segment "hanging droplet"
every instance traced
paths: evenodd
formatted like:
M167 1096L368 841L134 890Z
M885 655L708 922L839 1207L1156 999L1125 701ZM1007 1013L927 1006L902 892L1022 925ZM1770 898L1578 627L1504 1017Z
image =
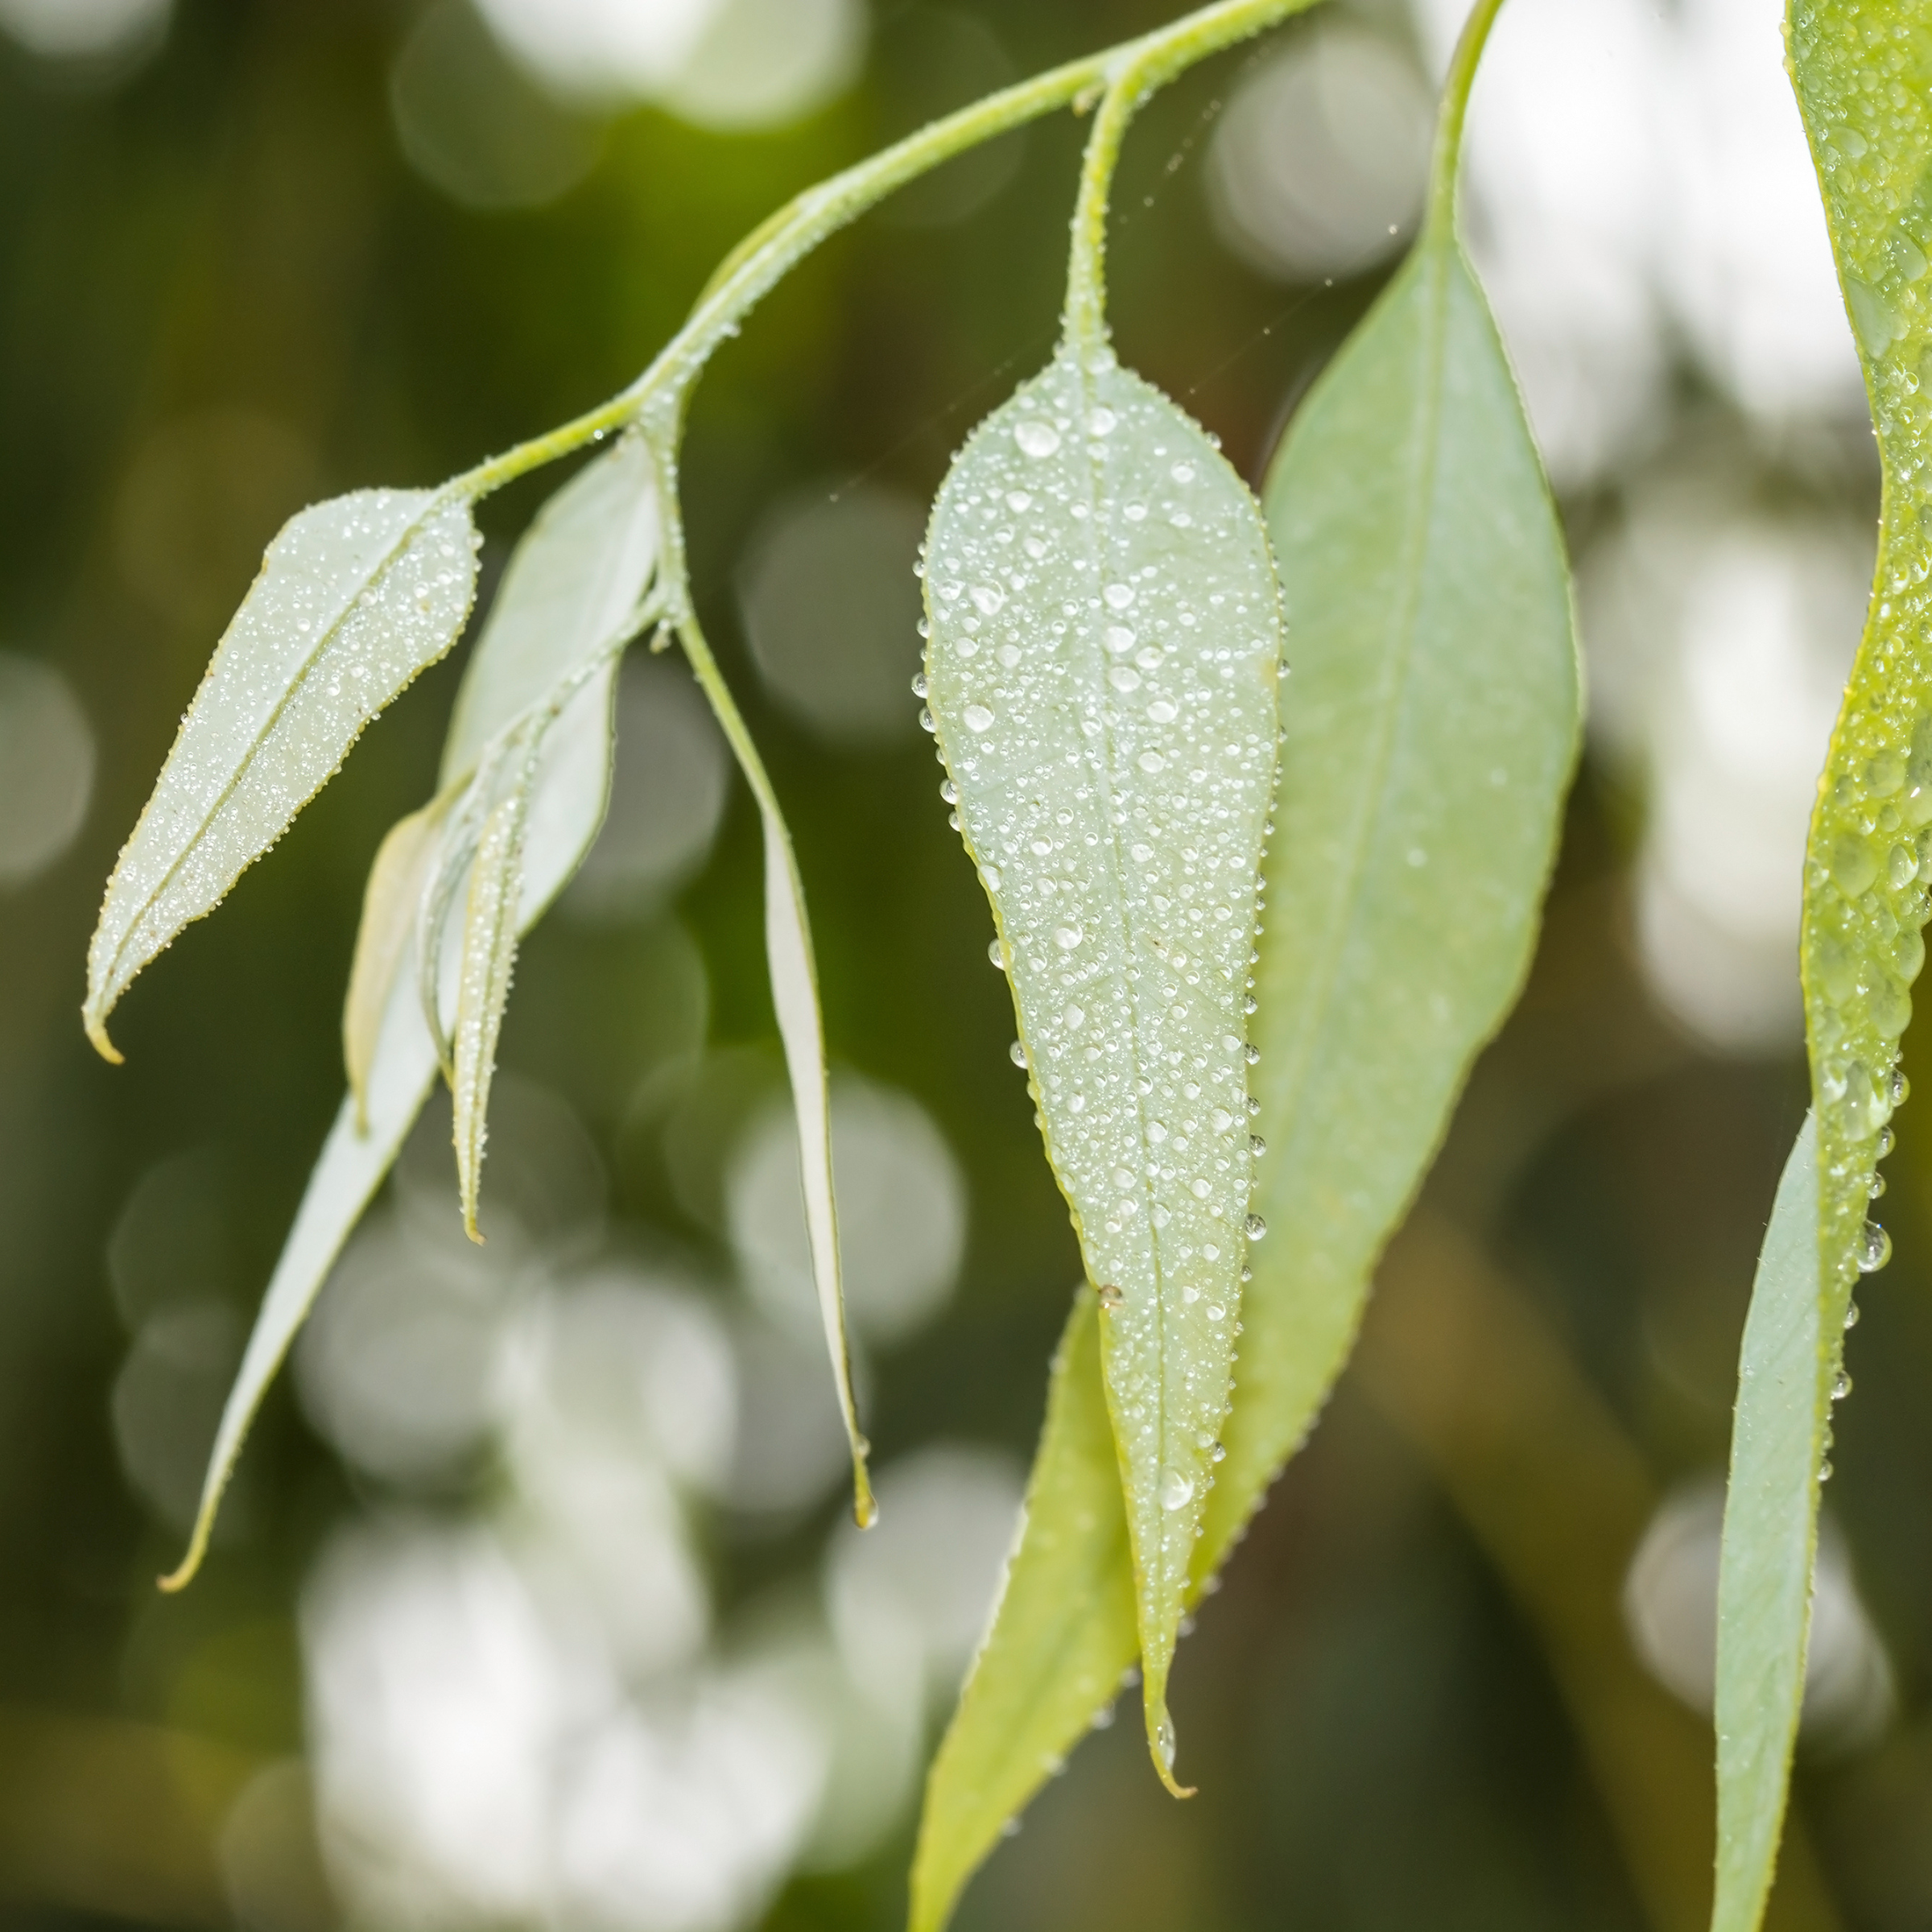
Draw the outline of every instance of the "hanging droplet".
M1831 1399L1833 1403L1842 1402L1852 1392L1853 1385L1852 1380L1847 1373L1841 1368L1835 1379L1831 1393Z
M1009 1050L1009 1058L1017 1067L1026 1068L1029 1063L1026 1049L1022 1042L1016 1038L1010 1043Z
M1888 1232L1877 1223L1867 1220L1861 1232L1856 1253L1856 1264L1860 1272L1864 1274L1876 1273L1885 1266L1891 1257L1892 1243Z
M935 733L937 729L936 722L930 708L922 708L919 716L919 722L921 729L928 733Z
M948 778L943 781L939 789L939 794L943 801L950 805L956 805L960 798L956 784Z
M1268 1231L1265 1220L1257 1213L1251 1213L1246 1217L1245 1229L1247 1237L1251 1242L1259 1241L1265 1237Z
M1005 963L1001 943L997 938L989 943L987 951L989 961L996 968L1004 971Z
M914 675L911 681L910 688L913 695L923 700L928 695L928 684L925 675L922 672Z

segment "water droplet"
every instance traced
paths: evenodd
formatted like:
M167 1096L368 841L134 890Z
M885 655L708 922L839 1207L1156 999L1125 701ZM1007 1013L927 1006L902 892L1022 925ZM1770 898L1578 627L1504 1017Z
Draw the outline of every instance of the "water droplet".
M1857 1303L1854 1301L1848 1302L1843 1327L1847 1331L1856 1325L1860 1319L1860 1311Z
M1092 437L1102 438L1109 435L1117 426L1117 418L1113 411L1103 406L1096 407L1088 416L1086 426L1088 433Z
M1888 1232L1875 1221L1866 1220L1861 1231L1855 1257L1859 1271L1862 1274L1876 1273L1885 1266L1891 1257L1892 1243Z
M1235 1117L1225 1108L1216 1107L1210 1114L1210 1124L1217 1133L1225 1133L1235 1125Z
M980 869L980 876L984 885L990 890L997 890L1001 884L1001 874L998 867L992 865L982 865Z
M1005 601L1005 594L995 585L984 584L973 587L970 592L971 601L983 613L989 616L995 614L1002 608Z
M1888 1185L1886 1179L1882 1174L1874 1173L1868 1184L1868 1198L1874 1199L1880 1198L1886 1192Z
M1178 1511L1192 1500L1195 1488L1191 1480L1179 1469L1169 1468L1162 1474L1158 1488L1158 1497L1163 1509L1170 1512Z
M997 938L989 943L987 951L989 961L995 968L1005 971L1005 964L1001 943Z
M936 722L930 709L923 708L919 715L919 722L921 729L928 733L935 733L937 730Z
M1165 700L1157 700L1148 705L1146 714L1150 721L1156 724L1172 723L1178 715L1177 708L1172 703Z
M1030 507L1033 500L1030 492L1017 489L1007 492L1005 500L1008 508L1016 513L1022 512Z
M1157 774L1164 769L1166 762L1159 753L1150 749L1141 753L1136 762L1141 770L1150 774Z
M1217 1464L1225 1459L1227 1451L1224 1444L1216 1443L1210 1451L1210 1459Z
M1894 891L1902 891L1913 882L1919 870L1919 861L1915 850L1901 843L1893 847L1887 859L1887 881Z
M1117 665L1110 669L1108 678L1113 687L1123 692L1131 692L1140 686L1141 680L1138 672L1124 665Z
M949 778L942 782L939 791L943 801L949 804L957 804L959 796L956 784Z
M1852 1391L1854 1385L1849 1373L1841 1368L1835 1379L1831 1393L1831 1402L1836 1403L1846 1399Z
M1081 944L1084 937L1084 929L1076 924L1067 924L1055 927L1053 935L1056 946L1063 952L1071 952Z
M1060 447L1061 437L1051 423L1038 419L1030 419L1017 424L1013 431L1014 441L1023 454L1035 460L1045 459L1055 454Z
M1133 647L1137 634L1128 626L1116 625L1106 627L1102 636L1108 650L1117 655L1125 654Z
M1154 848L1144 843L1137 842L1130 848L1130 855L1137 863L1144 865L1152 861L1155 856Z
M1250 1241L1257 1241L1265 1237L1268 1231L1265 1220L1258 1214L1252 1213L1247 1216L1245 1226L1245 1233Z
M1250 1154L1257 1158L1266 1153L1266 1142L1264 1137L1258 1133L1251 1133L1249 1136Z
M1834 881L1847 897L1855 898L1868 888L1877 877L1877 861L1868 843L1861 838L1843 835L1835 842L1831 852L1830 868Z
M1245 1050L1245 1059L1249 1065L1258 1064L1261 1056L1259 1049L1250 1044Z
M1103 593L1104 601L1110 609L1122 612L1133 605L1136 600L1136 592L1131 585L1125 583L1114 583L1108 585Z
M1184 461L1178 461L1171 466L1170 473L1174 481L1183 485L1191 482L1195 478L1195 472L1193 464Z
M1821 1462L1818 1473L1818 1480L1820 1484L1828 1482L1831 1478L1834 1472L1833 1465L1827 1457Z
M972 704L966 706L963 713L964 720L968 729L976 734L985 733L995 722L994 713L984 705Z
M1026 1049L1022 1042L1017 1038L1010 1043L1009 1050L1009 1057L1016 1066L1024 1068L1029 1064Z
M1113 1283L1101 1284L1096 1290L1096 1298L1102 1309L1109 1311L1117 1309L1122 1303L1124 1298L1121 1290Z
M928 691L927 679L923 672L914 675L911 681L910 688L913 695L922 700L927 697Z
M1211 1184L1205 1178L1197 1177L1189 1183L1189 1191L1196 1199L1205 1200L1212 1192Z

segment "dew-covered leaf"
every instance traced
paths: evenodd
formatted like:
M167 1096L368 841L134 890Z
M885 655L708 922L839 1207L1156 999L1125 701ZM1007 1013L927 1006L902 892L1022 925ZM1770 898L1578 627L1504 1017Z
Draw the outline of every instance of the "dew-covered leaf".
M443 754L440 784L445 788L473 770L486 745L520 716L551 699L569 679L610 645L631 634L658 557L659 530L654 467L643 439L630 435L577 473L545 502L513 555L459 691Z
M1501 345L1452 231L1436 223L1299 411L1263 492L1286 601L1290 664L1251 1038L1261 1057L1249 1080L1262 1108L1253 1203L1269 1231L1253 1252L1232 1411L1191 1584L1198 1596L1317 1414L1355 1335L1374 1261L1419 1183L1474 1058L1512 1005L1531 954L1577 741L1579 700L1567 570L1560 532ZM1006 1666L1009 1621L1074 1681L1109 1686L1133 1648L1090 1600L1043 1583L1023 1544L969 1703L956 1715L939 1761L972 1765L974 1781L935 1776L922 1831L923 1929L943 1925L957 1886L1093 1715L1041 1706L1039 1721L1001 1737L983 1715L1001 1707L986 1678ZM1088 1462L1061 1456L1052 1488L1036 1480L1026 1540L1104 1510L1105 1484Z
M1261 839L1274 773L1281 635L1280 595L1258 504L1198 426L1159 392L1106 357L1063 353L970 436L940 490L927 542L928 694L966 842L993 901L1046 1145L1103 1306L1100 1349L1126 1499L1150 1746L1170 1783L1174 1752L1164 1687L1226 1406L1248 1228L1250 1165L1245 1021Z
M244 869L276 841L308 799L329 778L371 717L456 641L474 591L476 539L468 501L427 492L359 491L298 514L269 546L262 571L216 651L157 782L112 875L90 952L84 1017L90 1038L108 1058L118 1058L105 1031L108 1015L131 980L187 924L213 910Z
M412 965L413 939L393 975L361 1114L353 1095L342 1101L275 1269L221 1421L188 1550L165 1587L180 1588L191 1580L204 1554L219 1503L255 1413L341 1249L390 1168L435 1082L438 1058L423 1014ZM579 688L546 736L539 756L524 840L518 927L527 931L576 872L603 821L610 782L617 666L614 658Z
M1718 1599L1719 1630L1715 1707L1719 1751L1717 1887L1713 1924L1722 1932L1757 1926L1763 1913L1777 1852L1791 1753L1802 1700L1817 1532L1816 1488L1828 1400L1820 1401L1818 1377L1836 1358L1836 1337L1821 1330L1817 1133L1809 1116L1786 1162L1761 1255L1744 1336L1724 1527Z
M1889 1242L1866 1218L1877 1162L1889 1145L1888 1122L1903 1093L1898 1043L1912 1014L1909 989L1922 967L1932 848L1932 603L1925 564L1932 518L1932 394L1923 386L1932 338L1932 48L1922 7L1905 0L1791 0L1789 46L1797 97L1820 179L1827 221L1873 410L1884 481L1874 594L1820 784L1807 848L1801 947L1815 1136L1815 1247L1781 1239L1789 1265L1773 1273L1769 1239L1750 1317L1723 1560L1728 1576L1759 1579L1756 1590L1732 1589L1719 1615L1718 1692L1719 1828L1715 1932L1754 1932L1769 1896L1804 1673L1805 1621L1790 1606L1809 1598L1820 1472L1853 1291L1860 1272L1882 1265ZM1810 1337L1804 1386L1774 1403L1762 1371L1752 1382L1753 1329L1762 1350L1780 1333ZM1816 1307L1802 1332L1787 1303L1801 1258L1810 1269ZM1789 1169L1777 1210L1800 1197Z
M488 806L469 871L463 925L453 1052L453 1127L461 1211L466 1232L477 1241L477 1211L485 1139L488 1097L494 1071L496 1049L514 968L530 784L535 776L534 746L515 752L500 794Z
M920 1834L911 1876L910 1932L939 1932L967 1879L1042 1783L1120 1692L1122 1669L1137 1652L1134 1597L1119 1472L1100 1362L1098 1304L1090 1286L1081 1289L1054 1360L1042 1438L1030 1481L1022 1530L992 1629L962 1691L959 1709L930 1770Z

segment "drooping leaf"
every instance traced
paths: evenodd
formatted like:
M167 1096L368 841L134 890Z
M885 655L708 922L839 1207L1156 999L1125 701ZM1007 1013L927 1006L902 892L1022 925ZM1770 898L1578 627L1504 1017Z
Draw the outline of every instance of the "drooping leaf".
M263 1298L242 1362L224 1408L188 1550L164 1587L178 1590L192 1579L205 1552L222 1493L259 1405L345 1241L389 1171L434 1083L438 1060L418 997L411 940L394 974L370 1067L364 1118L349 1096L338 1111ZM527 931L576 870L603 820L609 790L617 666L613 658L579 689L545 737L526 830L518 925Z
M766 948L772 996L786 1065L800 1147L801 1181L813 1277L838 1400L850 1447L854 1480L854 1515L861 1527L869 1527L877 1515L866 1468L869 1445L859 1429L845 1327L832 1162L829 1084L815 963L803 886L788 832L766 782L758 789L763 837Z
M276 841L300 809L336 770L366 723L419 673L447 652L462 629L474 588L476 539L468 501L428 492L359 491L298 514L269 546L262 571L215 653L158 781L111 877L90 952L84 1018L90 1038L106 1057L118 1059L105 1031L107 1017L134 977L188 923L213 910L244 869Z
M1227 1401L1248 1230L1250 1163L1245 1032L1259 852L1274 771L1281 635L1279 593L1258 505L1202 431L1160 393L1112 361L1063 353L969 437L939 492L927 542L928 693L966 841L993 902L1046 1141L1105 1314L1100 1342L1130 1530L1150 1745L1170 1785L1174 1752L1164 1690Z
M1904 1092L1896 1067L1923 952L1932 855L1932 607L1924 564L1932 528L1932 412L1921 392L1932 342L1932 47L1922 8L1905 0L1791 0L1789 44L1798 100L1819 175L1828 228L1872 407L1884 481L1874 595L1820 783L1806 853L1801 955L1812 1084L1814 1170L1808 1190L1788 1167L1748 1318L1725 1533L1718 1670L1719 1837L1715 1932L1755 1932L1770 1892L1802 1694L1818 1498L1847 1322L1859 1273L1883 1265L1889 1241L1866 1217L1877 1162L1889 1146L1888 1122ZM1814 1240L1778 1224L1808 1196L1814 1206ZM1794 1385L1777 1389L1768 1363L1781 1336ZM1811 1314L1796 1312L1802 1276L1810 1282Z
M1817 1534L1816 1488L1827 1410L1817 1396L1820 1363L1835 1359L1837 1338L1821 1331L1818 1141L1814 1117L1808 1115L1785 1165L1763 1246L1744 1331L1723 1536L1718 1603L1719 1640L1715 1711L1719 1743L1719 1844L1715 1926L1755 1927L1764 1913L1781 1834L1791 1752L1802 1699Z
M1263 493L1287 607L1290 664L1252 1038L1261 1057L1249 1080L1262 1107L1253 1203L1269 1232L1253 1253L1232 1412L1190 1585L1199 1594L1314 1421L1353 1340L1375 1259L1426 1170L1475 1055L1512 1005L1530 957L1578 739L1579 686L1567 563L1560 532L1501 341L1441 204L1414 252L1298 412ZM1042 1576L1022 1545L968 1701L943 1747L921 1825L919 1932L937 1932L960 1885L1086 1723L1042 1703L1036 1721L992 1733L984 1714L1004 1707L984 1678L1008 1669L1009 1624L1076 1680L1108 1686L1133 1654L1103 1614ZM1026 1542L1105 1507L1088 1463L1061 1454L1052 1486L1036 1482Z
M999 1613L961 1693L960 1707L929 1772L922 1827L911 1876L910 1932L939 1932L970 1875L1005 1828L1120 1691L1122 1671L1137 1649L1134 1595L1118 1466L1100 1368L1099 1306L1090 1286L1080 1290L1053 1362L1044 1427L1029 1484L1022 1533L1004 1584Z
M462 1216L470 1239L481 1241L477 1212L486 1132L488 1096L494 1071L496 1049L514 968L530 788L535 775L535 744L514 753L501 795L492 800L484 820L469 873L462 939L453 1051L453 1129Z

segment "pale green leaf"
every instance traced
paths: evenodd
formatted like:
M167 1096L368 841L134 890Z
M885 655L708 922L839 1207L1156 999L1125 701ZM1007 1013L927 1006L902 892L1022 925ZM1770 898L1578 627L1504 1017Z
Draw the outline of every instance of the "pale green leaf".
M545 502L513 555L465 674L444 749L439 785L444 789L474 770L486 745L520 716L550 700L576 671L638 629L641 605L658 561L660 535L654 466L643 439L631 434L583 469Z
M993 902L1049 1153L1104 1309L1101 1353L1126 1500L1150 1748L1170 1783L1174 1752L1164 1690L1228 1397L1251 1186L1245 1020L1261 837L1274 773L1281 635L1279 593L1258 505L1202 431L1161 394L1105 356L1080 361L1065 352L972 433L936 502L926 552L929 696L966 840Z
M869 1527L877 1514L867 1471L868 1444L859 1428L845 1329L832 1161L829 1088L815 963L803 890L788 831L766 785L758 790L763 837L767 959L773 1001L786 1060L799 1141L802 1187L813 1277L837 1395L851 1451L854 1479L854 1513L861 1527Z
M469 871L463 927L453 1050L453 1126L461 1213L471 1240L481 1241L477 1222L489 1092L493 1075L496 1049L514 968L530 790L535 774L535 745L516 750L501 793L488 806Z
M476 539L468 501L426 492L359 491L299 513L269 546L262 571L215 653L158 781L111 877L90 952L84 1021L98 1050L118 1059L105 1030L107 1017L131 980L187 924L213 910L246 867L270 847L339 765L368 721L419 673L448 651L463 627L474 588Z
M1787 1168L1748 1320L1724 1540L1718 1681L1719 1831L1715 1932L1755 1932L1770 1893L1802 1686L1819 1480L1852 1296L1860 1270L1882 1265L1889 1243L1865 1216L1897 1100L1899 1042L1912 1013L1909 989L1922 966L1932 832L1932 611L1923 565L1932 519L1932 408L1921 393L1932 346L1932 286L1925 275L1932 238L1932 46L1922 6L1901 0L1793 0L1789 24L1792 73L1823 190L1827 221L1873 407L1884 482L1874 597L1822 777L1806 855L1801 958L1812 1075L1813 1125L1793 1155L1794 1168L1814 1133L1814 1170L1807 1184ZM1778 1223L1809 1199L1815 1217L1811 1240ZM1769 1363L1780 1337L1793 1352L1784 1388L1774 1388ZM1807 1282L1814 1307L1801 1316L1794 1302Z
M383 1180L433 1085L438 1062L409 962L413 940L394 973L369 1069L365 1115L360 1121L353 1097L344 1098L269 1284L220 1423L188 1550L165 1587L184 1587L201 1563L221 1496L257 1410L345 1242ZM576 870L601 825L609 793L617 664L613 658L576 691L543 743L525 837L518 926L528 931Z
M1100 1369L1097 1303L1090 1287L1080 1290L1053 1364L1045 1424L1029 1485L1020 1540L1009 1566L995 1622L962 1691L959 1709L931 1767L911 1882L910 1932L939 1932L971 1873L1040 1785L1121 1690L1121 1672L1137 1652L1135 1605L1118 1468Z
M1261 1057L1249 1081L1262 1106L1254 1202L1269 1232L1253 1253L1233 1410L1191 1587L1201 1590L1313 1422L1353 1340L1374 1261L1432 1157L1474 1056L1509 1010L1527 968L1576 749L1579 693L1567 563L1558 525L1501 345L1452 231L1435 224L1298 411L1264 493L1286 604L1292 675L1282 688L1284 733L1252 1038ZM1001 1809L974 1802L963 1779L935 1776L921 1834L922 1932L943 1924L956 1886L996 1843L1002 1824L1079 1737L1087 1718L1042 1705L1038 1722L989 1736L981 1711L999 1707L990 1690L958 1714L939 1760L975 1765L973 1790L997 1793ZM1080 1681L1108 1685L1133 1653L1105 1616L1030 1566L1022 1549L979 1677L1003 1667L1009 1620ZM1038 1484L1027 1538L1104 1508L1103 1488L1077 1458L1062 1457L1053 1493Z
M1837 1337L1821 1330L1817 1137L1814 1118L1808 1116L1785 1165L1762 1249L1744 1336L1724 1527L1718 1600L1719 1635L1715 1715L1718 1740L1718 1863L1714 1926L1755 1928L1765 1911L1777 1849L1791 1757L1802 1700L1817 1532L1817 1480L1829 1395L1820 1400L1819 1377L1835 1363Z

